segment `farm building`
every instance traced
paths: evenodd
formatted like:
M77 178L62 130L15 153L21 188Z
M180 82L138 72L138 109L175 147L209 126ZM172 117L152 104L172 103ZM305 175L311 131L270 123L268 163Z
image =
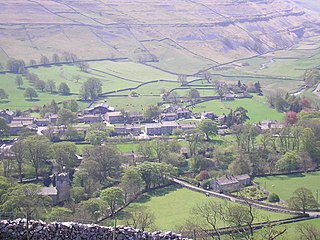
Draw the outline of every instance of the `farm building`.
M231 192L238 191L243 187L251 185L251 179L249 175L247 174L243 174L245 175L232 176L234 175L227 176L217 179L212 180L210 183L210 187L213 191L221 193L226 192Z

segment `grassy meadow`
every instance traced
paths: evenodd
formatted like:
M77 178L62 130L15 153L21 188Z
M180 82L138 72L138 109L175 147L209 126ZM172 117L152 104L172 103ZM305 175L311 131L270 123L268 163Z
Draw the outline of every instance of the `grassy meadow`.
M129 207L132 206L137 205L149 208L155 215L157 229L167 231L176 229L177 225L182 225L188 219L192 218L192 209L198 205L208 201L213 201L221 204L222 205L226 204L226 201L213 197L207 197L203 194L189 190L184 188L180 188L175 186L170 186L165 188L153 191L149 193L145 194L137 201L129 205ZM279 219L290 217L290 215L279 213L270 212L262 210L256 209L257 221L262 221L267 218L274 220ZM126 215L126 209L117 216L120 225L124 223L124 219ZM223 227L223 222L219 223L220 227Z
M274 176L264 177L259 177L254 179L253 181L264 187L269 191L278 194L280 198L284 200L288 200L292 195L294 191L298 188L303 187L309 188L313 193L316 198L316 193L318 190L320 195L320 184L319 186L320 178L320 172L314 172L310 173L306 173L287 175Z

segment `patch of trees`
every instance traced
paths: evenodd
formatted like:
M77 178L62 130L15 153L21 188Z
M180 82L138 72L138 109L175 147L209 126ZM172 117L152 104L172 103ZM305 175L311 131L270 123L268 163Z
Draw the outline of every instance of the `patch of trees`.
M21 74L25 72L25 62L23 60L9 59L7 63L7 69L11 72L17 74Z
M260 230L258 232L254 231L254 223L258 218L257 213L250 203L245 203L244 205L232 204L227 202L219 203L211 201L206 201L205 203L197 205L196 207L192 209L192 214L185 224L179 227L180 231L185 233L190 233L189 237L195 237L197 232L208 232L208 230L215 235L212 236L213 239L224 239L226 235L219 229L222 221L225 226L230 228L231 232L227 234L228 239L246 239L250 240L255 239L267 239L272 240L280 238L286 232L287 228L285 227L279 226L272 224L267 224Z
M102 83L99 79L95 78L91 78L84 82L80 91L80 96L82 100L89 101L89 100L93 102L95 101L102 92Z
M267 100L271 107L275 108L276 109L281 112L286 112L290 111L298 113L304 109L306 109L311 108L311 104L309 100L306 98L298 96L291 95L282 91L278 91L270 93L267 96Z

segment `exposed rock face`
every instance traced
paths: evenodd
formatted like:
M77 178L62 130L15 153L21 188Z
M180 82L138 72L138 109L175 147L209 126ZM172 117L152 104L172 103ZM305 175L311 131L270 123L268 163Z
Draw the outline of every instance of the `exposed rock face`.
M162 240L166 239L179 240L185 240L180 235L169 232L164 233L158 232L150 233L128 227L117 227L116 229L109 227L103 227L96 225L88 225L73 223L53 223L49 224L39 221L30 221L29 230L29 235L30 239L38 240L48 240L52 239L57 240L62 240L66 239L71 240L84 240L91 239L89 240L103 239L112 240L115 231L115 239L120 240L128 239L133 240L143 239L148 240ZM18 219L14 221L0 221L0 239L15 240L26 239L26 219Z
M10 57L40 60L41 54L51 57L53 53L57 53L61 56L65 52L71 52L83 59L126 57L143 61L170 61L174 58L184 62L190 59L198 63L209 64L222 63L239 58L247 57L279 49L287 48L298 42L302 37L312 35L319 30L317 14L297 5L291 0L175 0L138 0L134 1L124 0L79 1L67 0L44 1L10 0L0 0L0 26L1 30L0 41L0 58Z

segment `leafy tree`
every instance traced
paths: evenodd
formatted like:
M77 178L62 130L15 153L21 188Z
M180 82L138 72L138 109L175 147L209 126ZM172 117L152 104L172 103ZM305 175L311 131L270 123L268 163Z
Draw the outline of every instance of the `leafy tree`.
M47 89L52 95L56 90L56 88L55 81L51 79L46 83Z
M270 193L270 195L268 197L268 201L272 203L275 203L280 201L280 199L278 195L274 193Z
M138 150L137 150L139 154L143 157L143 159L148 161L152 159L153 157L153 152L152 147L150 142L140 142L138 146Z
M153 212L149 209L141 206L135 205L137 206L130 207L127 212L128 212L128 216L127 216L125 221L125 225L132 227L136 229L140 229L144 232L147 228L148 229L152 230L155 226L155 216Z
M96 146L87 148L83 156L84 158L82 164L83 168L89 172L95 167L94 177L102 183L106 181L108 177L119 177L120 170L121 166L121 160L120 155L117 149L114 146L107 145L103 146ZM86 163L93 163L86 167ZM95 164L96 166L92 165Z
M80 69L80 71L87 72L89 68L89 66L88 62L79 62L78 65Z
M144 183L140 173L137 169L133 167L129 167L125 172L121 179L121 187L123 188L125 195L125 201L133 199L141 190L143 187Z
M16 77L15 82L19 89L23 84L23 80L21 76L20 75Z
M20 140L21 141L18 141L12 146L10 150L14 153L14 158L17 164L17 168L19 176L19 181L22 182L22 179L23 165L25 161L24 158L24 142Z
M91 198L89 199L80 203L80 207L84 209L88 214L89 212L90 217L96 221L103 215L104 204L102 200L100 199L95 198Z
M91 196L99 189L100 185L94 180L93 175L91 175L85 170L80 168L80 170L76 171L75 175L74 176L72 184L74 188L76 187L84 189L82 190L80 189L76 190L75 188L75 193L79 193L83 191L86 195L85 197L87 200L88 196Z
M29 63L30 66L33 66L37 64L36 60L32 59L31 59Z
M194 103L195 102L197 102L200 97L200 94L198 90L196 89L190 89L187 94L187 96L190 100L190 101Z
M53 54L52 58L52 62L55 63L59 63L60 62L60 58L58 54L54 53L56 54Z
M302 187L303 188L299 188L294 191L293 195L288 201L289 208L295 210L299 210L303 212L305 214L307 210L312 210L317 208L318 206L318 204L315 199L310 189L309 189Z
M76 117L75 114L68 109L63 109L65 108L61 109L58 112L57 124L60 125L69 125L75 122L76 121Z
M109 136L110 135L108 131L104 130L90 130L86 135L85 140L90 142L90 144L95 145L101 145L102 143L106 141Z
M35 87L39 90L43 92L46 88L46 82L42 80L37 80L35 83Z
M71 142L62 142L54 144L51 147L53 155L53 157L58 165L61 172L63 169L64 166L67 170L71 169L77 160L77 155L76 157L77 149L75 143Z
M18 74L20 74L24 72L25 70L25 62L23 60L9 59L7 63L7 69L11 72Z
M23 146L25 153L25 157L31 164L34 167L35 171L36 178L38 181L39 173L39 168L42 167L47 160L50 159L50 150L49 152L50 147L50 143L48 139L46 137L38 135L34 135L36 136L31 136L25 139L24 142Z
M151 105L147 106L144 112L144 115L145 119L151 120L155 120L158 119L161 112L161 111L158 106L154 105Z
M61 95L69 95L70 93L70 89L68 85L64 82L63 82L59 84L58 91Z
M140 164L136 167L137 169L140 173L142 178L145 183L145 189L147 190L151 188L151 187L155 187L163 185L168 182L167 177L169 176L173 176L177 174L177 168L172 166L172 165L164 163L163 163L142 162L144 163Z
M113 216L118 208L123 206L124 204L124 194L122 189L118 187L110 187L112 188L108 188L101 191L100 196L101 199L106 202L107 205L110 209L111 215Z
M36 91L32 88L29 88L25 89L24 97L26 98L30 98L28 99L32 100L37 97L38 97L38 95Z
M217 135L218 131L218 129L216 124L213 120L207 119L205 119L201 121L198 127L206 136L207 140L211 140L210 139L209 135Z
M1 139L10 135L9 128L8 124L7 123L4 118L0 117L0 139Z
M44 210L50 208L51 201L50 197L41 195L41 187L37 185L33 184L19 184L11 188L3 197L3 203L0 209L5 212L14 212L16 217L25 217L27 220L27 226L26 239L29 239L29 220L33 218L37 218Z
M91 78L84 82L80 92L80 96L82 100L89 101L87 100L95 101L102 92L102 83L99 79L95 78Z
M49 60L46 56L42 55L40 61L41 64L49 64Z
M54 207L50 209L50 210L46 215L46 221L50 222L57 221L63 222L67 221L71 218L73 214L72 210L69 209L65 207Z
M4 89L0 88L0 100L7 99L8 99L8 95L5 91Z
M152 142L152 148L156 154L156 156L158 160L158 162L162 162L165 157L168 153L168 147L166 142L162 140L156 140Z
M4 199L4 197L3 196L9 192L9 189L16 185L16 182L11 179L7 178L3 176L0 176L0 210L1 208L1 204L3 203Z
M314 86L318 83L320 82L320 71L316 69L312 69L314 70L308 70L305 72L304 79L307 87L309 88Z
M240 157L236 159L229 165L229 169L231 173L235 175L250 174L252 170L252 167L250 161L246 159L242 156L240 156Z
M76 100L70 100L68 101L64 101L63 103L63 107L72 111L73 112L78 112L79 110L79 106Z
M291 124L291 125L296 123L298 119L297 118L297 113L292 111L288 112L285 114L285 121L287 124Z
M85 188L84 187L80 187L74 186L73 188L72 186L71 193L71 197L75 203L80 203L80 202L88 199L88 194L85 192Z
M294 170L298 169L299 156L297 152L295 151L288 151L290 152L286 152L277 162L276 165L279 170L282 171L290 172Z

